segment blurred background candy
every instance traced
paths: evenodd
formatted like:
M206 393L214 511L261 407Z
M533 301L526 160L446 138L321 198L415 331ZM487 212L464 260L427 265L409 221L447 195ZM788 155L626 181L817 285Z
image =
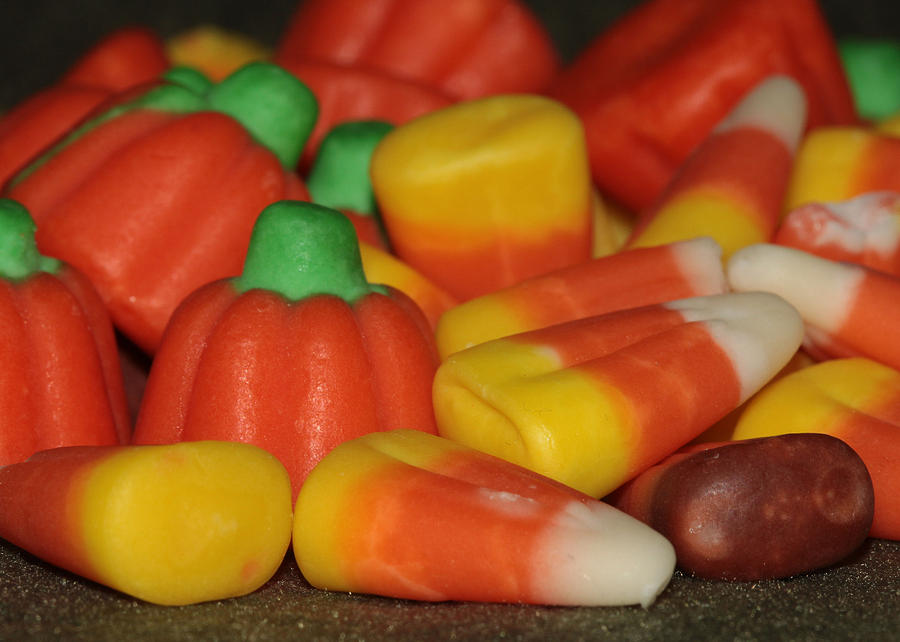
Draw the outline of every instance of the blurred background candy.
M308 89L286 71L270 63L254 63L237 71L220 83L212 83L199 73L179 72L121 95L30 162L7 183L4 194L25 204L38 226L36 237L40 250L73 264L90 278L109 309L116 327L149 354L156 349L170 314L188 293L212 280L238 274L256 216L267 204L286 198L308 199L306 187L293 170L316 116L314 100Z
M786 3L779 0L704 0L689 3L682 0L652 0L641 4L593 40L553 81L549 93L572 108L585 122L594 178L604 192L631 209L643 209L653 204L678 167L749 89L771 74L789 74L800 84L806 95L809 127L831 124L852 124L858 119L832 36L815 0L796 0Z
M784 216L773 238L775 243L803 250L832 260L853 262L895 275L900 276L900 193L891 191L878 191L865 193L842 201L822 202L809 202L790 211Z
M797 151L784 208L789 211L810 202L843 201L871 191L900 191L900 138L869 126L822 127L811 132L803 139Z
M23 98L8 111L0 114L0 187L35 155L117 93L154 80L170 66L161 38L147 28L135 27L118 29L105 36L79 57L63 76L51 85ZM13 105L0 105L1 110Z

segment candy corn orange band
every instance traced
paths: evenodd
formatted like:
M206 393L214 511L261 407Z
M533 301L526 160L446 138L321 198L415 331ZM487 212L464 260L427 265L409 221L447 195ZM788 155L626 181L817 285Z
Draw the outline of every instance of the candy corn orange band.
M590 259L592 251L593 196L582 125L576 116L559 102L535 95L500 95L458 103L398 126L383 138L372 155L370 175L391 245L398 256L462 301L509 285L522 279Z

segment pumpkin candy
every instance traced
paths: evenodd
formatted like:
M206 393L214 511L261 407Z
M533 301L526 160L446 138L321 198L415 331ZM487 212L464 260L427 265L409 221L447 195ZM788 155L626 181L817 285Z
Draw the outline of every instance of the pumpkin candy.
M220 84L213 84L197 72L180 69L168 73L166 81L124 95L108 109L80 125L11 180L6 193L27 206L38 225L37 242L42 251L73 264L90 278L103 298L117 327L144 351L154 352L171 313L186 295L207 282L238 274L257 213L268 204L286 198L308 198L303 182L292 171L316 115L315 101L308 89L284 70L267 63L252 63L233 74Z
M0 381L0 466L23 461L37 451L58 446L85 445L114 445L130 439L130 421L112 325L100 299L90 282L76 270L55 259L41 255L34 245L34 222L23 205L9 199L0 199Z
M559 59L547 32L525 4L519 0L481 0L477 2L445 2L441 0L306 0L300 4L277 48L275 61L312 59L377 70L395 77L412 80L437 89L457 99L469 99L498 93L537 92L547 85L559 67Z
M32 158L105 101L118 92L152 80L165 71L168 65L162 43L156 35L144 28L130 27L116 30L100 41L77 61L58 82L30 96L15 106L0 118L0 186L4 183Z
M151 369L135 432L134 443L146 444L209 439L247 442L263 447L280 459L291 476L294 495L313 466L335 446L348 439L372 432L402 427L436 433L431 400L431 383L438 362L433 336L424 315L407 296L389 287L370 284L364 278L353 225L340 212L310 203L286 200L267 207L258 217L241 276L210 283L194 292L174 313Z

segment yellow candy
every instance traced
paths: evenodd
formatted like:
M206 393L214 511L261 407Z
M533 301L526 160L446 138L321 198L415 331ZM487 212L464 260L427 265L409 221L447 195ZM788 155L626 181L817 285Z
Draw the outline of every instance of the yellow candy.
M261 586L277 571L289 546L292 526L291 486L285 467L270 453L249 444L214 441L198 441L156 446L74 447L43 451L24 462L0 468L0 536L46 561L140 599L162 605L181 605L245 595Z
M785 211L790 211L806 203L843 201L857 194L856 173L864 160L870 145L875 137L873 133L866 129L846 127L818 128L807 135L797 153L786 199Z
M372 183L394 251L404 260L461 299L476 296L530 276L590 258L592 241L592 191L583 129L576 115L558 102L536 95L503 95L455 104L396 128L383 139L373 154L371 168Z

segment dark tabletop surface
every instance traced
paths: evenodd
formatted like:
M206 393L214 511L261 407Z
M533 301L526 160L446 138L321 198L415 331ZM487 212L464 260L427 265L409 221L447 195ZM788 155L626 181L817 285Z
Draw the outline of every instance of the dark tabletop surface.
M257 592L241 598L186 607L162 607L146 604L51 567L0 540L0 640L53 639L78 640L265 640L272 639L345 640L498 639L551 640L607 639L612 640L900 640L900 543L870 539L857 555L837 567L786 580L732 583L701 581L679 574L652 607L571 608L459 603L428 604L318 591L306 584L290 556L273 579ZM114 28L130 24L147 25L165 37L208 22L242 32L272 46L296 3L286 0L259 2L92 0L7 0L0 5L0 109L6 109L33 92L52 83L84 50ZM571 59L594 35L636 3L632 0L533 0L529 3L543 20L565 59ZM820 3L836 35L900 36L900 3L893 0L838 0Z

